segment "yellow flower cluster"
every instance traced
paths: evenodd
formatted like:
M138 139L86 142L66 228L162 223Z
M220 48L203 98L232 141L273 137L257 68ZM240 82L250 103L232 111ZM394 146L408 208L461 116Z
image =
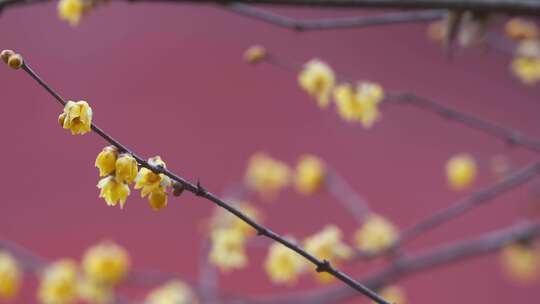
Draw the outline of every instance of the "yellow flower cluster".
M212 246L209 255L209 259L211 263L217 266L223 271L242 268L247 265L247 257L245 251L245 244L248 238L254 235L256 231L242 220L228 212L220 208L216 208L216 212L211 221L211 242ZM261 220L259 211L247 202L242 202L235 205L240 211L257 222Z
M168 196L167 190L172 184L172 183L169 177L163 174L157 174L146 168L141 168L135 180L135 189L141 189L141 197L148 196L149 203L153 210L157 211L167 206ZM166 168L166 163L158 156L148 159L148 163L153 166Z
M336 82L334 73L330 67L325 63L317 59L313 59L305 64L298 77L300 86L312 96L316 98L321 108L325 108L329 105L332 92L340 117L348 122L358 121L366 128L370 128L379 117L378 105L384 98L384 93L382 87L378 84L367 82L361 82L354 88L349 84L343 84L336 86Z
M16 295L19 291L22 279L22 272L17 262L13 256L9 253L4 251L0 251L0 302L12 300Z
M384 93L382 88L380 85L373 83L365 82L357 85L356 90L349 84L338 85L334 91L334 96L338 110L338 112L343 119L347 121L358 121L366 128L370 128L380 115L378 108L378 104L384 99Z
M297 165L294 179L295 183L296 190L300 193L307 194L311 194L319 190L323 185L325 177L326 171L325 165L323 161L319 158L313 155L306 154L301 157Z
M299 255L283 245L279 243L273 243L270 247L264 266L272 282L279 284L292 284L296 282L300 274L302 274L307 268L307 262Z
M476 177L476 163L473 157L467 154L459 154L450 158L447 162L446 166L446 170L447 180L450 187L454 190L462 190L466 188L471 185L474 181Z
M540 254L535 247L534 244L525 244L518 243L509 245L502 250L501 258L503 268L510 277L518 282L525 283L529 282L537 278L540 270Z
M304 247L306 251L322 260L326 260L333 264L338 264L342 261L351 257L353 252L351 248L341 240L342 238L342 231L336 226L332 225L328 225L321 231L309 237L304 240ZM324 283L330 282L334 277L327 273L318 273L316 278L321 282Z
M73 135L83 134L87 133L91 131L92 117L92 110L89 105L86 101L80 101L76 102L72 101L68 101L64 107L64 112L59 116L58 120L60 125L65 129L70 129Z
M129 184L133 182L137 175L138 169L137 161L130 154L119 154L118 149L113 146L107 146L98 155L95 162L95 166L99 169L99 174L102 179L98 182L97 186L100 190L99 197L103 197L109 206L116 206L120 201L120 207L124 208L127 197L130 193Z
M164 285L157 288L149 293L144 303L147 304L195 304L199 303L199 302L195 295L188 285L178 280L174 280L166 283Z
M505 24L505 34L510 38L519 41L515 56L511 63L511 72L526 84L532 85L540 81L540 42L538 39L539 30L535 22L526 20L519 18L512 18Z
M398 235L398 231L395 226L382 216L374 214L367 216L360 229L356 231L354 236L358 249L371 254L377 254L391 247L397 239Z
M291 175L289 167L284 163L274 159L263 153L256 153L249 160L245 178L245 182L250 188L259 192L265 198L270 199L274 197L277 192L288 185L290 181L290 175Z
M59 260L50 264L44 269L38 290L38 298L40 303L45 304L67 304L74 303L79 300L91 303L112 303L113 297L113 289L125 276L129 269L129 257L125 249L114 243L110 242L104 242L91 247L84 254L81 264L81 272L75 261L67 258Z

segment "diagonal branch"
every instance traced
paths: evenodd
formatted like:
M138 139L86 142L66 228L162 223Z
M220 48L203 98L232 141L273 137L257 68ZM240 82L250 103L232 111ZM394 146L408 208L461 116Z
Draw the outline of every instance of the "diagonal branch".
M181 184L186 190L215 204L233 214L256 230L258 235L266 237L280 243L301 256L314 265L317 272L326 272L362 294L380 304L390 304L375 292L361 284L346 274L338 270L331 265L329 261L320 259L309 253L301 247L285 238L263 225L258 223L235 207L208 191L198 182L196 185L192 183L163 167L153 166L111 136L93 123L91 126L92 130L104 139L110 144L116 147L122 152L127 153L133 156L141 166L150 170L157 174L163 174L169 177L176 182ZM66 105L66 101L36 74L24 60L22 68L62 105Z

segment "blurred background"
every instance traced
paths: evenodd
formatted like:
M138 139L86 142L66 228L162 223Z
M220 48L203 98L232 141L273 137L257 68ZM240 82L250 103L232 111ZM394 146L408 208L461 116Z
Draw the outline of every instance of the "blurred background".
M369 202L374 211L383 214L402 229L470 193L449 191L444 174L445 161L455 153L468 152L478 160L479 177L470 191L496 181L489 164L494 156L505 155L513 167L521 167L537 158L532 153L415 108L397 105L382 106L382 119L370 130L342 121L334 111L323 111L297 86L297 75L267 64L251 67L242 61L243 50L254 44L264 45L271 54L302 63L317 56L345 75L379 82L389 91L411 91L526 133L532 137L540 138L538 87L525 86L509 73L510 55L481 48L458 52L450 62L441 48L426 37L426 24L417 24L299 33L242 17L214 5L144 4L113 3L90 12L75 29L57 17L55 1L43 4L6 9L0 17L0 47L19 51L33 68L67 99L86 100L93 106L95 122L144 157L161 155L169 168L192 181L199 179L207 189L218 194L243 179L247 161L254 152L265 152L292 165L305 153L317 154L342 175ZM25 73L2 68L0 72L2 111L0 122L3 197L0 214L0 235L50 259L81 256L85 249L100 240L112 239L130 251L134 268L172 271L196 280L205 228L214 206L188 193L179 198L171 197L167 208L154 213L136 191L129 197L125 210L109 207L98 196L98 173L93 160L106 144L96 134L76 138L58 126L57 118L62 108ZM496 254L449 265L405 278L397 283L407 289L409 303L484 303L533 302L540 297L537 281L525 286L518 284L505 277ZM349 243L356 225L353 217L328 194L304 197L288 190L272 203L254 201L264 214L265 223L277 231L306 237L332 222L342 228ZM540 187L538 179L421 237L408 247L412 251L494 230L530 216L531 192ZM308 274L294 287L272 285L262 268L266 246L249 249L250 267L221 276L220 287L242 295L265 296L319 287ZM366 12L351 10L272 8L276 12L304 18L360 15ZM16 303L35 303L35 281L28 278ZM371 268L361 263L342 268L357 275ZM124 291L135 298L143 296L146 290L129 288ZM350 303L370 303L360 296Z

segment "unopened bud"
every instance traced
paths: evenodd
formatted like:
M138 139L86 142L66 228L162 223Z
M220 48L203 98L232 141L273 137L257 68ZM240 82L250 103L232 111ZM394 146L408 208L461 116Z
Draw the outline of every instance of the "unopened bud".
M184 188L183 184L176 182L173 185L173 195L177 197L181 195L183 192L185 188Z
M5 62L4 63L8 64L8 62L9 58L15 54L14 51L10 50L3 50L0 54L1 59Z
M254 45L247 49L244 54L244 61L251 64L256 64L263 60L266 56L266 52L265 48L259 45Z
M22 67L23 63L23 59L21 55L19 54L14 54L9 57L7 65L8 64L11 68L16 69L18 69Z

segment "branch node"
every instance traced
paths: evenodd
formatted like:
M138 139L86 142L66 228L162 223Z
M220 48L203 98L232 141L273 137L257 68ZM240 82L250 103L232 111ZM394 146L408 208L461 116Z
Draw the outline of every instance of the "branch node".
M260 228L258 228L257 231L257 235L260 236L267 236L268 234L268 230L266 228L262 227Z
M201 184L199 179L198 178L196 186L197 188L195 194L198 196L204 196L207 192L207 191Z
M316 272L320 273L323 272L329 272L329 271L331 268L330 262L327 260L323 260L322 262L318 264L316 268Z

